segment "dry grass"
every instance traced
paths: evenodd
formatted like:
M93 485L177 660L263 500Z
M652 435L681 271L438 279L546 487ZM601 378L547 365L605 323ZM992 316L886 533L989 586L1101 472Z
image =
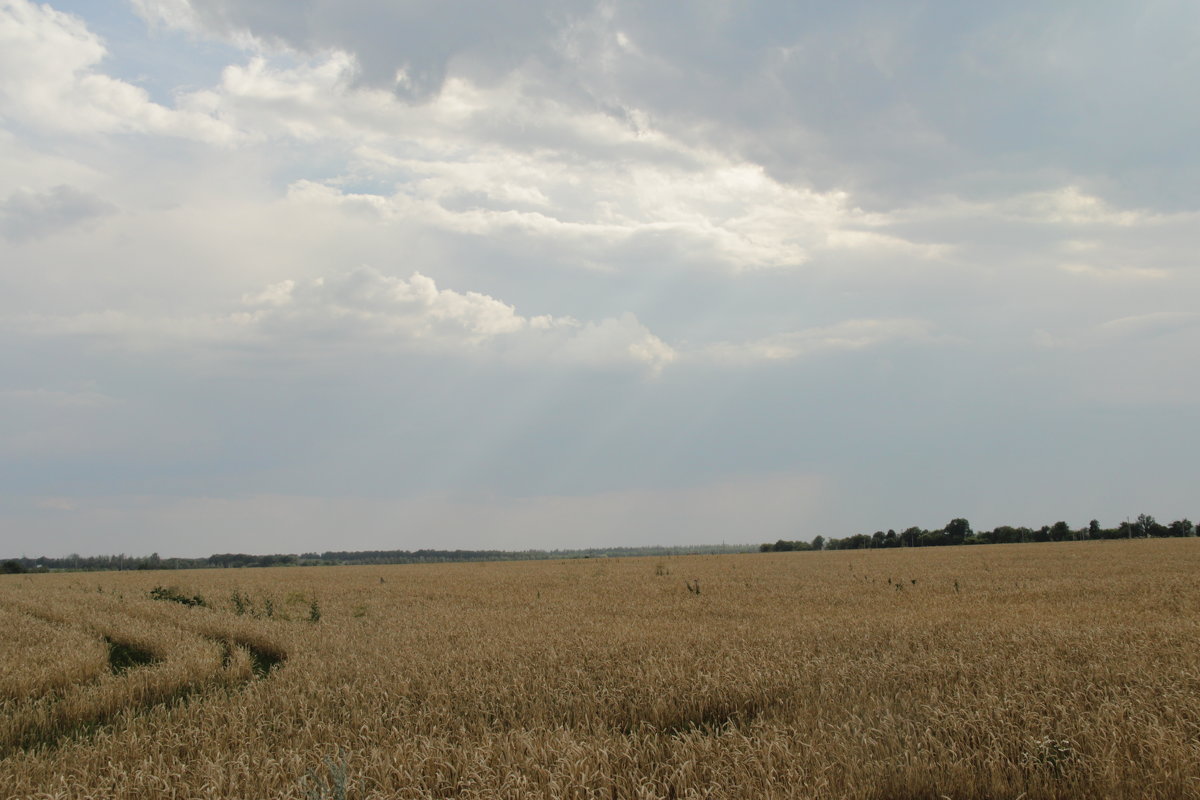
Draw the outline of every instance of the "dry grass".
M4 622L0 783L12 798L223 798L328 797L373 798L476 797L613 798L672 797L955 798L1196 797L1200 793L1200 540L1158 540L934 549L464 565L27 576L0 578L0 622ZM115 672L105 666L104 637L136 646L156 660ZM209 599L210 609L148 600L149 589L167 581ZM309 622L314 598L322 614Z

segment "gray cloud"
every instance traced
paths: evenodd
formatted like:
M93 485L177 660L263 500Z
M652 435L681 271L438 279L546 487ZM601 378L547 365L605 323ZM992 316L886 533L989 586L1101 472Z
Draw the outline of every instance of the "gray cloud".
M435 2L391 3L366 0L308 2L301 8L285 0L257 0L253 3L221 0L135 0L135 5L147 17L233 39L252 37L314 55L334 48L355 54L360 65L359 80L369 85L386 87L410 99L422 100L439 91L452 63L469 71L473 78L505 73L547 49L547 44L578 15L592 7L591 1L521 3L512 7L479 0L448 5Z
M116 212L116 207L99 196L65 185L61 185L42 192L19 190L0 203L0 234L13 241L23 241L38 238L91 221Z
M548 94L581 110L598 110L635 127L642 118L665 130L739 152L786 181L853 190L863 198L892 208L919 194L943 193L952 185L982 196L1080 179L1131 202L1166 208L1195 208L1191 191L1198 165L1189 144L1200 114L1185 98L1190 95L1200 29L1200 11L1192 4L1169 0L1138 4L1103 3L964 5L946 0L911 7L854 1L830 6L768 2L708 3L648 7L639 3L528 3L515 10L488 4L397 4L359 0L350 6L325 0L308 4L301 13L290 2L209 0L137 0L143 11L222 36L252 35L309 53L338 48L358 58L361 81L427 99L454 73L480 83L519 69L538 76ZM408 68L409 83L395 83L396 71Z

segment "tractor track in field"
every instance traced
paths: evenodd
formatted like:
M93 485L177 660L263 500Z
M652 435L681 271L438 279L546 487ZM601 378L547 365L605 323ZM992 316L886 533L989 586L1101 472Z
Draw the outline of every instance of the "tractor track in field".
M104 641L107 648L108 671L67 687L54 687L16 705L9 717L9 729L0 734L0 761L24 751L57 747L68 741L95 735L132 709L142 713L158 707L169 708L218 691L233 691L267 678L288 659L288 653L282 646L236 631L219 631L211 625L189 625L176 620L159 620L191 636L217 644L221 648L220 667L214 672L158 686L150 684L138 685L137 681L146 671L171 660L171 653L155 652L138 644L132 635L123 635L110 627L72 621L64 616L21 604L5 604L7 609L53 624L82 630ZM127 702L102 704L66 711L68 701L83 698L89 690L98 690L107 681L117 695L126 695ZM132 629L137 625L139 615L126 610L120 616ZM242 674L234 675L242 653L249 668Z

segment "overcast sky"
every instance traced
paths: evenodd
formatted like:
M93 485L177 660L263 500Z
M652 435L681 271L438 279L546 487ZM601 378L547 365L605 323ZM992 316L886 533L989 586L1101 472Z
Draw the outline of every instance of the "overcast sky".
M976 525L1117 522L1139 513L1196 519L1200 430L1200 6L1193 2L691 2L294 0L0 0L0 556L116 553L177 555L341 549L502 548L757 542L941 524L963 515Z

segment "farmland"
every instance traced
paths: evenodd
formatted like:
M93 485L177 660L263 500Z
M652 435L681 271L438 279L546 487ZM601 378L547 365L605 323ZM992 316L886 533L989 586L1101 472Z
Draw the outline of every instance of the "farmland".
M939 798L1200 797L1200 545L1196 538L971 547L467 564L0 576L0 790L12 797L64 798L489 797L599 798L702 797Z

